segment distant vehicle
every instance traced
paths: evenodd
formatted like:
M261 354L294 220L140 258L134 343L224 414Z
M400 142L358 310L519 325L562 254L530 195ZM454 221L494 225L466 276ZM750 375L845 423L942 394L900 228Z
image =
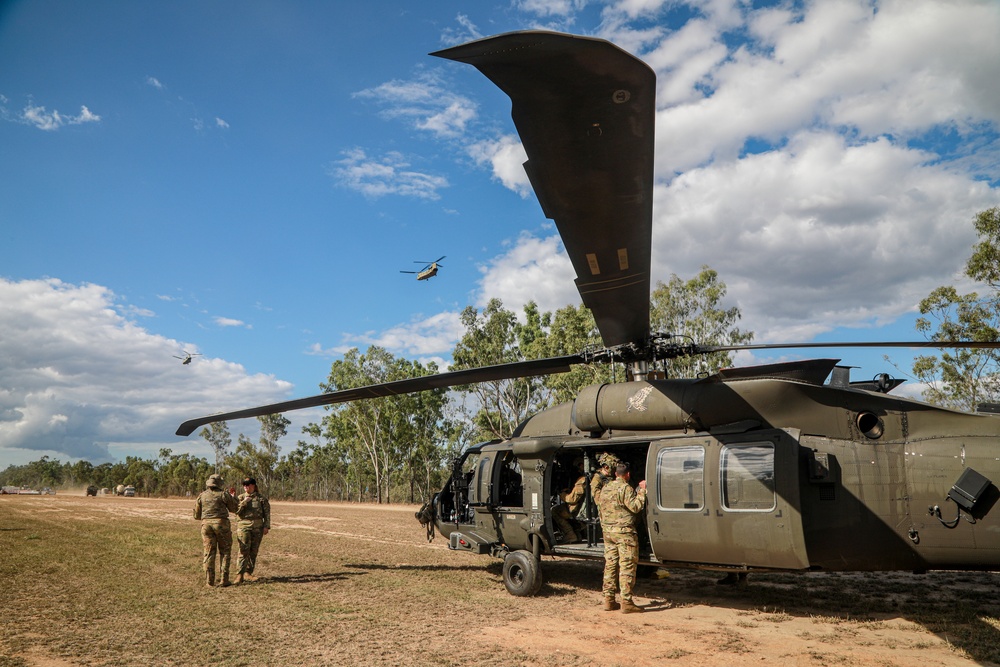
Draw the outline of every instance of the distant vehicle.
M135 487L130 485L125 487L122 493L123 496L128 497L133 497L136 495L136 491Z
M100 495L108 495L112 494L110 489L105 487L100 489Z
M114 488L113 493L114 495L119 496L123 495L125 489L125 485L119 484Z
M43 495L56 495L56 491L49 487L45 487L41 490L40 494Z
M92 496L96 497L98 493L98 488L93 485L89 485L86 489L85 496Z
M427 262L425 267L419 271L400 271L401 273L416 274L418 281L426 280L437 275L439 268L443 266L439 262L446 257L443 256L432 262ZM415 261L415 263L425 263L422 261Z
M41 493L37 490L26 487L10 486L5 486L0 490L3 494L14 495L41 495Z
M171 355L175 357L174 358L182 360L182 365L189 365L192 361L194 356L203 356L199 353L191 353L184 351L183 356Z

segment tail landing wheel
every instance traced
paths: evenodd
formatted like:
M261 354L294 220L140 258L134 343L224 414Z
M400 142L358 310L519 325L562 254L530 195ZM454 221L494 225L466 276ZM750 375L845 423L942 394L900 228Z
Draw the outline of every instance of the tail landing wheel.
M518 550L506 554L503 565L503 582L508 592L512 595L520 597L533 596L540 590L542 583L542 575L539 561L529 552L525 550Z

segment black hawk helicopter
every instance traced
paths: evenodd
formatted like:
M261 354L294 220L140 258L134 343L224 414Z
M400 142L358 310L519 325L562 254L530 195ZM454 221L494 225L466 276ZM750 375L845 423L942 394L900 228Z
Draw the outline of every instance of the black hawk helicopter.
M542 584L541 555L602 559L601 530L591 498L578 517L581 539L565 544L553 520L554 498L575 479L577 460L591 476L598 453L609 452L632 465L633 481L647 481L648 501L640 536L640 564L695 567L737 574L756 571L1000 570L1000 511L992 510L1000 493L1000 421L997 414L959 412L888 394L899 383L884 375L863 383L850 382L849 369L831 358L722 370L708 377L657 380L648 370L659 360L721 351L816 347L1000 347L1000 343L936 342L704 345L649 331L655 75L647 65L607 41L542 31L522 31L483 39L431 54L475 66L511 98L513 119L529 159L524 166L545 215L555 221L577 275L576 284L599 329L605 348L572 355L457 371L346 390L191 420L176 431L183 437L207 423L477 382L568 372L573 364L612 362L627 364L629 381L587 387L572 401L531 416L506 440L471 446L455 464L451 479L423 511L423 521L447 538L451 549L502 557L504 586L514 595L534 595Z
M437 275L439 268L443 266L440 262L446 257L443 256L432 262L415 261L415 263L426 264L420 271L400 271L401 273L412 274L417 274L417 281L427 280Z
M186 351L182 351L184 356L171 355L177 359L182 360L182 365L188 365L192 363L193 357L198 356L203 356L199 353L190 353Z

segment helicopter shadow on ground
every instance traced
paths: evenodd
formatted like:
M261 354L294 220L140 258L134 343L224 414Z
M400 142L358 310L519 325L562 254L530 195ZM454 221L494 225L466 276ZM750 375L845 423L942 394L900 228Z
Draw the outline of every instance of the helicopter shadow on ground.
M965 651L969 658L979 663L1000 664L1000 629L989 621L1000 618L1000 601L996 594L998 575L992 573L938 572L922 575L905 572L780 574L751 574L745 586L717 586L718 573L693 570L671 570L664 579L639 579L635 593L638 597L667 600L675 606L701 605L768 614L783 614L804 618L828 617L853 622L877 622L902 619L918 624L948 644Z
M266 581L270 583L295 584L344 581L357 576L365 574L356 572L328 572L326 573L313 573L297 575L277 576L262 577L258 581Z
M373 563L344 563L345 567L367 570L371 570L388 571L392 570L409 571L440 571L442 570L460 572L458 571L482 571L484 567L477 565L458 565L454 566L446 565L413 565L409 564L397 565L388 565Z

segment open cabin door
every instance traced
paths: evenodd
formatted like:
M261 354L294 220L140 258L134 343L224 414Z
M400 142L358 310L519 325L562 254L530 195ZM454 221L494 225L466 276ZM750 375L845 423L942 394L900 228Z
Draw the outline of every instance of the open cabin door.
M731 436L702 435L653 441L650 445L646 473L648 491L647 518L653 552L658 561L769 569L806 569L809 565L804 539L799 498L799 447L797 436L781 430L769 430Z

